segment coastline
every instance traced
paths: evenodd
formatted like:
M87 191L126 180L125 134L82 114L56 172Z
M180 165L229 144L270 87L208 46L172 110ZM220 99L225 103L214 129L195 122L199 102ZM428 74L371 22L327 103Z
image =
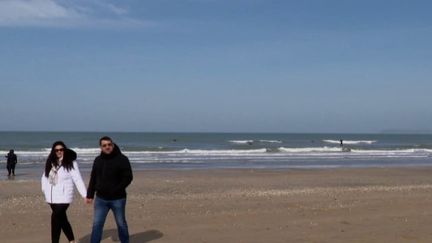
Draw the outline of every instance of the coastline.
M383 168L286 169L216 169L182 170L168 169L135 171L133 183L129 189L127 212L132 242L319 242L421 242L432 242L429 226L432 222L432 176L432 167L387 167ZM49 242L50 210L43 200L38 179L19 180L19 175L15 181L0 181L0 200L0 236L7 242ZM92 207L84 205L77 195L69 211L70 221L80 242L87 242L91 229ZM105 229L108 238L115 235L115 225L110 214ZM83 175L87 183L88 173L84 172ZM104 242L115 242L107 238Z

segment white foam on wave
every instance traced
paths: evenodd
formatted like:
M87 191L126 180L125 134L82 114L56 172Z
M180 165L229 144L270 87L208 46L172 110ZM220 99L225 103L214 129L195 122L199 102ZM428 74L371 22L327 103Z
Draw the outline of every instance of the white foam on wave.
M346 151L339 147L317 147L295 148L290 148L280 147L278 150L279 152L291 154L297 154L305 156L315 156L319 155L325 157L329 155L337 153L346 156L365 156L372 157L376 156L383 157L393 157L416 156L432 156L432 149L379 149L372 150L360 149L353 149Z
M297 148L291 148L281 147L278 149L280 152L289 153L304 153L323 152L342 152L342 149L338 147L315 147Z
M73 150L78 153L95 153L99 154L101 152L100 148L70 148Z
M264 153L268 152L266 148L256 149L247 149L241 150L237 149L225 150L211 150L189 149L185 148L185 149L169 151L156 151L152 150L132 151L124 150L121 152L132 155L147 154L203 154L245 154ZM47 156L51 150L43 149L44 150L24 151L14 151L18 155L26 155L30 156L45 155ZM96 155L100 153L100 148L70 148L79 154L91 155L96 154ZM0 151L0 154L6 154L10 151Z
M68 148L76 152L77 153L100 153L100 148L84 148L75 147L71 148ZM51 150L51 148L45 148L42 150L46 153L49 153Z
M284 143L282 141L278 140L259 140L259 142L266 143L279 143L277 144Z
M375 140L343 140L343 143L347 145L366 144L372 144L378 142ZM340 140L323 140L323 142L333 144L340 144Z
M432 154L432 149L400 149L388 150L384 149L380 150L365 150L353 149L350 151L354 153L365 154L372 154L370 155L377 154L382 155L386 154L390 155L405 154Z
M19 151L15 150L14 153L18 155L36 155L34 156L40 155L44 155L44 156L49 154L49 151L41 151L43 150L35 151L29 151L21 150L23 151L17 150ZM9 154L9 150L7 151L0 151L0 155L4 154L5 156L8 152Z
M209 150L189 149L185 149L174 151L124 151L124 153L133 155L142 154L174 154L172 155L179 154L189 154L210 155L240 155L249 154L266 153L267 149L265 148L261 148L263 149L240 150Z
M254 142L254 140L229 140L230 143L237 144L249 144Z
M355 158L360 157L365 157L369 158L378 157L409 157L416 156L425 157L423 156L432 157L432 149L420 148L396 149L375 149L371 150L365 149L354 149L344 152L342 148L338 146L332 147L323 146L325 147L308 147L302 148L280 147L276 150L264 148L256 149L224 149L220 150L216 149L184 149L168 151L149 150L133 151L124 150L123 152L131 158L158 158L165 159L170 158L177 159L189 156L195 158L199 157L206 158L234 158L232 157L245 158L253 157L272 158L276 157L285 158L298 156L302 157L315 157L329 158L332 156L347 156ZM50 151L41 149L32 151L15 151L19 157L24 157L24 160L30 158L38 160L47 157ZM72 148L77 152L80 160L90 161L101 152L98 148ZM5 154L9 151L0 151L0 154ZM1 161L5 160L0 158Z

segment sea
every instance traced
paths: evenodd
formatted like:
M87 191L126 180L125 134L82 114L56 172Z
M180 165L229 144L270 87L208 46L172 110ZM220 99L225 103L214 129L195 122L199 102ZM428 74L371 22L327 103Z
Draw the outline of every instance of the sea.
M67 146L77 152L79 165L82 170L90 170L95 157L100 154L98 139L102 136L110 136L121 149L124 154L128 156L134 169L181 169L246 168L257 169L306 168L381 167L387 167L432 166L432 134L312 134L248 133L165 133L81 132L0 132L0 172L5 169L6 155L10 149L14 149L18 157L17 171L42 170L52 144L56 141L60 140L65 142ZM339 144L342 138L344 147Z

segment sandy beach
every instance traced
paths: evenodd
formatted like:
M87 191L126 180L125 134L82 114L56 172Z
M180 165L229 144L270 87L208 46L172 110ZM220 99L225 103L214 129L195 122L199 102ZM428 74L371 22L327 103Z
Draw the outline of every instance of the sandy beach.
M291 170L227 169L197 170L162 170L136 171L134 181L129 190L127 212L131 238L131 242L194 243L231 242L235 243L292 242L432 242L432 233L430 229L432 222L432 168L375 168L353 169ZM0 182L0 234L1 242L50 242L50 210L43 200L38 180L25 180L19 176L14 180ZM77 238L82 242L88 242L92 218L92 206L87 206L77 195L68 212ZM117 242L114 221L110 213L107 223L104 242ZM83 174L87 183L88 174ZM62 235L62 243L67 241Z

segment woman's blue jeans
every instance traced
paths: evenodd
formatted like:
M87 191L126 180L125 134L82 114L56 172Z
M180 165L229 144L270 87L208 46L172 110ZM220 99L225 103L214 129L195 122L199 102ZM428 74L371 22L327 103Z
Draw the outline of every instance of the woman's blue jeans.
M129 243L129 239L128 226L126 221L125 214L126 198L122 199L114 200L106 200L96 197L94 204L94 217L92 233L91 239L91 243L99 243L102 239L103 230L106 218L109 211L111 209L114 215L118 230L118 235L121 243Z

